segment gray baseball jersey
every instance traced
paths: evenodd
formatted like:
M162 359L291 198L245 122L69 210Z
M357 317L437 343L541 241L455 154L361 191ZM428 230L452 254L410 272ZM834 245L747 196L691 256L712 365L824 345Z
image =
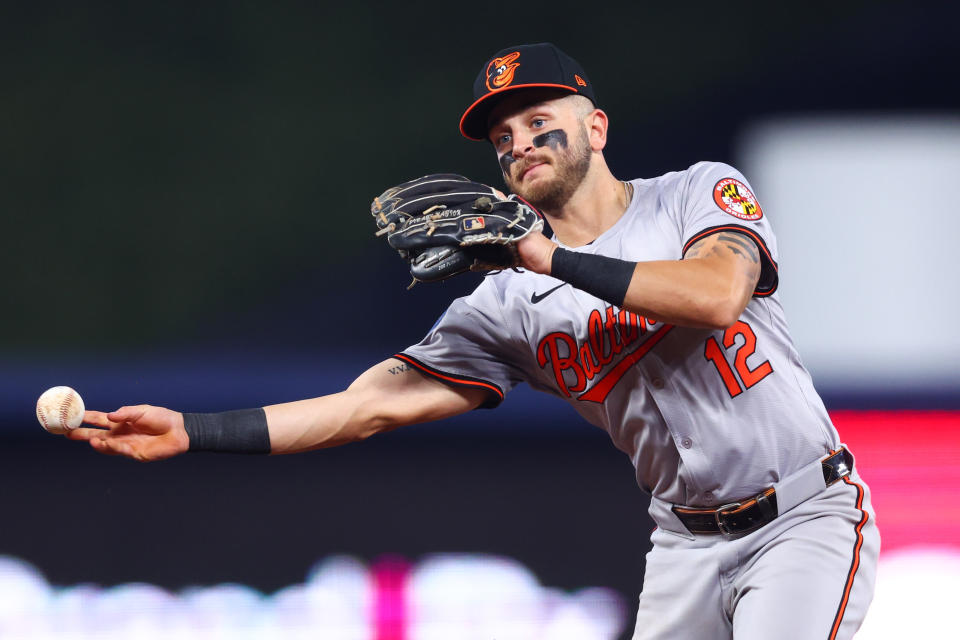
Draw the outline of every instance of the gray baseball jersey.
M729 165L705 162L657 178L633 180L634 196L622 218L592 243L571 250L605 255L631 261L679 260L693 243L711 233L737 231L753 239L762 251L763 271L755 294L737 323L727 330L704 330L673 326L620 309L547 275L506 271L488 276L471 295L456 300L423 340L397 356L449 382L482 386L490 391L492 405L520 381L568 401L587 421L606 430L616 446L632 458L640 486L662 502L706 507L757 493L817 457L839 447L839 439L791 341L777 294L777 246L769 223L743 176Z
M526 272L503 272L486 277L471 295L456 300L423 340L395 357L447 382L487 389L492 407L519 381L568 401L588 421L606 430L615 444L632 458L640 486L652 494L649 511L659 528L653 534L636 621L635 640L669 640L692 637L719 640L850 638L859 627L872 597L880 541L867 489L855 472L824 490L820 459L840 446L839 438L791 340L777 294L777 245L768 221L744 177L726 164L700 163L685 171L633 181L634 196L623 216L591 244L571 250L635 261L679 260L697 240L726 230L741 233L756 242L763 265L756 292L737 322L725 331L676 327L616 307L552 277ZM781 502L778 518L748 536L692 535L672 511L673 505L716 507L758 494L774 484ZM791 501L797 478L812 478L821 485Z

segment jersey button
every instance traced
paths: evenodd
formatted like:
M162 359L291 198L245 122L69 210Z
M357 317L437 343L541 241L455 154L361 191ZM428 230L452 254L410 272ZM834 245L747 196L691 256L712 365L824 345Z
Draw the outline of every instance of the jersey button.
M659 389L663 389L664 387L664 382L662 378L656 377L651 381L654 388Z
M687 437L685 437L681 439L680 443L683 448L687 449L691 448L693 443L691 438Z

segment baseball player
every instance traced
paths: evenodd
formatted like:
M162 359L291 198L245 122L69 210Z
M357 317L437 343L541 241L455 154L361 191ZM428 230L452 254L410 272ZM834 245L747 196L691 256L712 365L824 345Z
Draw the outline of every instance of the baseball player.
M436 280L469 269L495 268L469 296L456 300L420 343L367 370L343 392L298 402L215 414L184 414L153 406L124 407L110 414L87 411L85 427L67 434L105 452L149 461L197 450L257 453L291 453L352 442L386 430L496 405L520 382L569 402L587 421L608 431L613 443L633 460L639 485L652 496L649 511L657 525L647 559L634 639L767 639L851 638L862 622L872 595L880 540L868 493L793 347L777 294L777 246L768 218L744 176L728 165L706 162L652 179L618 180L603 161L609 117L597 107L592 84L580 65L553 45L544 43L506 48L485 62L474 85L474 99L459 123L464 137L491 142L511 196L451 173L428 176L387 189L371 206L380 232L408 263L415 280ZM537 208L552 230L548 238Z

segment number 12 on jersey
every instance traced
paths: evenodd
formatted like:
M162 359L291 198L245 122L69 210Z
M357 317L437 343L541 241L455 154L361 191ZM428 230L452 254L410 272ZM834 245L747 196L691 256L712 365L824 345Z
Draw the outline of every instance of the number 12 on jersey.
M736 375L727 360L716 338L712 336L706 340L704 354L705 358L713 363L732 398L753 386L773 371L769 361L765 361L753 369L749 368L746 361L755 352L756 342L756 337L751 327L745 322L739 321L724 331L723 340L723 346L728 349L736 343L737 336L743 336L744 342L736 351L734 361Z

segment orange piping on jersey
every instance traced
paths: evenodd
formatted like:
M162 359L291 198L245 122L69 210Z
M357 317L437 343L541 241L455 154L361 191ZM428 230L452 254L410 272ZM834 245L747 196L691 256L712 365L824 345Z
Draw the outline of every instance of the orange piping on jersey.
M748 228L738 225L724 225L720 226L708 228L692 237L684 246L681 255L684 256L691 246L696 242L704 238L719 232L727 231L731 231L743 234L753 239L766 256L775 271L778 271L778 266L766 246L761 236ZM775 292L776 285L768 291L755 291L753 296L762 297L768 296Z
M404 354L395 354L393 357L401 360L432 376L445 381L461 385L481 387L495 393L501 402L504 398L504 393L494 384L478 380L473 380L466 378L457 378L430 368L423 364Z
M756 241L761 249L766 255L775 269L779 269L777 263L774 261L761 236L748 228L738 225L721 225L723 226L712 227L704 230L693 237L685 244L682 251L683 256L692 244L703 238L716 233L724 231L732 231L746 234Z
M666 334L673 329L675 325L665 324L655 332L636 349L625 357L587 391L578 396L578 400L602 403L614 387L632 366L645 356Z
M843 593L828 640L835 640L840 627L854 582L854 578L860 563L860 553L863 542L862 529L868 519L868 514L861 508L864 495L864 490L860 485L852 481L847 476L842 479L849 485L856 487L857 491L857 501L856 508L861 511L862 516L856 527L856 541L854 547L853 557Z

